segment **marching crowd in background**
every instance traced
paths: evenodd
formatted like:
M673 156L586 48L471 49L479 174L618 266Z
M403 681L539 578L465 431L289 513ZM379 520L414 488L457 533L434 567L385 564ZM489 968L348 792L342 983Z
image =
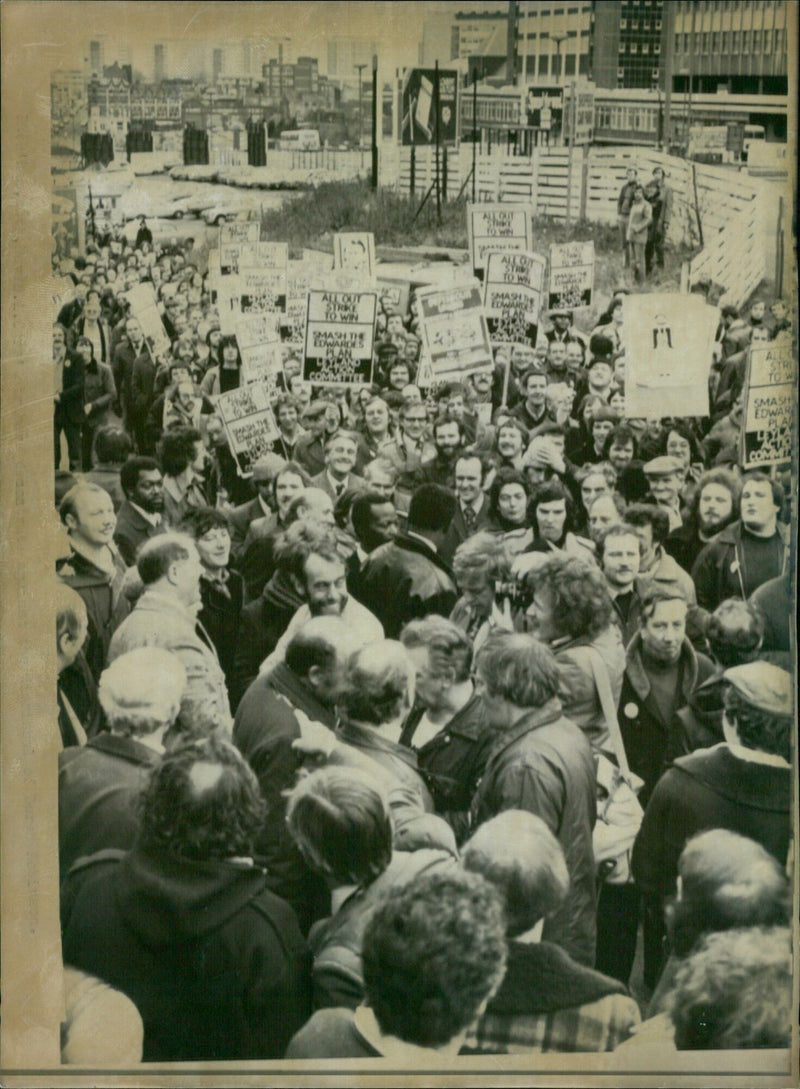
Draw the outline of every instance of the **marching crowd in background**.
M60 738L59 841L67 1019L61 1036L64 1061L123 1066L139 1061L382 1057L402 1062L455 1054L788 1046L790 1021L790 887L793 706L789 526L795 510L790 477L741 468L742 403L749 343L792 334L783 301L722 308L711 371L709 418L638 419L625 415L624 291L616 292L592 329L578 329L569 310L550 311L535 343L496 348L495 370L427 389L417 384L421 336L414 310L380 309L371 386L314 387L303 379L302 353L288 349L273 406L279 435L241 476L215 402L244 381L236 339L221 333L201 254L175 240L156 244L144 222L134 246L113 234L59 267L75 286L53 324L55 488L64 541L55 594ZM124 294L141 282L152 282L171 349L155 352ZM623 237L638 271L646 255L633 233L642 191L633 183Z

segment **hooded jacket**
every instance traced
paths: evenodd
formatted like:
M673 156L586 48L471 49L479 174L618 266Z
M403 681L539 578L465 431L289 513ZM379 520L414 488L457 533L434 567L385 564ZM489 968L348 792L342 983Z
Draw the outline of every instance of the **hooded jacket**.
M172 856L154 856L137 847L128 855L104 851L72 868L61 899L64 962L99 977L128 996L140 1012L144 1026L143 1062L281 1058L291 1037L310 1015L310 957L291 908L267 890L265 875L259 868L233 861L195 861Z

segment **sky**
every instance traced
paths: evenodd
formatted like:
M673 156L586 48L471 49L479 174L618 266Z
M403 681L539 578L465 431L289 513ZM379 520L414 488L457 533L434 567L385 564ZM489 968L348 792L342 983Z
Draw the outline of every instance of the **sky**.
M40 5L53 12L48 27L74 43L71 55L63 60L70 67L80 66L85 43L92 37L106 36L106 63L116 58L115 42L124 43L130 59L146 76L152 73L152 43L169 39L176 54L182 47L232 45L246 37L263 44L277 56L278 39L284 38L284 60L294 60L299 55L318 56L321 70L326 72L328 39L334 36L355 37L378 44L379 66L390 70L417 62L425 13L462 8L466 5L445 0L378 2L371 0L329 0L262 3L253 2L201 3L176 0L167 4L146 0L124 3L67 2Z

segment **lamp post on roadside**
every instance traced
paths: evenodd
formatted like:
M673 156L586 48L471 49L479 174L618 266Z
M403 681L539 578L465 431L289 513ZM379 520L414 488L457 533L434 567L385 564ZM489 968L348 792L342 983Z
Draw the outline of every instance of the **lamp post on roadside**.
M359 149L361 148L363 131L362 104L362 71L367 67L367 63L360 63L353 66L358 72L358 110L359 132Z
M563 33L559 34L551 34L551 40L556 44L556 63L555 67L557 70L554 74L557 85L561 83L561 45L567 38L567 34ZM562 112L561 131L562 143L564 139L564 126L565 116L563 98L563 85L562 88Z

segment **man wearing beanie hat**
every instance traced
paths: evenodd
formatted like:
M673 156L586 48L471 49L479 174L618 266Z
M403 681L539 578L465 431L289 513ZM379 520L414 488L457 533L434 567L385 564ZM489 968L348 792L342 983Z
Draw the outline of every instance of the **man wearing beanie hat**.
M645 982L653 987L660 971L664 903L675 894L679 855L688 839L700 831L720 827L754 839L785 865L791 840L791 741L794 724L791 677L788 672L761 660L732 667L722 674L727 686L724 696L723 730L725 741L709 749L702 749L675 761L659 781L648 804L633 851L632 866L634 877L644 897L645 927L651 931L645 954Z
M83 747L70 747L59 754L59 842L60 870L63 878L77 859L108 848L126 850L133 846L139 824L136 801L150 771L157 763L164 750L163 737L176 718L186 683L186 673L181 661L169 651L156 647L140 647L116 659L101 675L98 690L99 700L105 714L108 731L99 733Z

